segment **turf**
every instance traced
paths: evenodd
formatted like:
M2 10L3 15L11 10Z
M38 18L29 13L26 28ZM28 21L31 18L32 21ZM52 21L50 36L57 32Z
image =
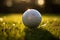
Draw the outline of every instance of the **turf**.
M39 40L39 37L40 37L41 40L45 40L46 39L46 40L51 40L51 39L47 39L47 38L50 38L51 35L53 35L55 37L60 39L60 16L56 16L56 15L42 15L42 21L38 27L38 28L40 30L40 28L43 28L41 30L43 29L44 32L41 31L38 31L38 32L33 30L33 32L31 30L32 36L29 36L29 31L27 31L25 32L24 28L25 29L25 27L22 21L22 14L9 14L9 15L5 15L0 17L0 40L25 40L24 38L26 37L27 39L26 40L36 40L36 39L34 39L35 35L37 36L36 38L37 38L37 40ZM50 34L48 34L48 36L44 35L47 34L47 32L45 32L45 30L48 31ZM39 34L38 36L37 34ZM41 36L39 36L40 34ZM44 36L43 38L42 36ZM33 34L36 33L36 34ZM58 39L55 39L58 40ZM45 33L43 34L43 33ZM28 34L26 35L26 34ZM50 35L51 34L51 35ZM42 38L41 38L42 37ZM43 39L44 38L44 39Z

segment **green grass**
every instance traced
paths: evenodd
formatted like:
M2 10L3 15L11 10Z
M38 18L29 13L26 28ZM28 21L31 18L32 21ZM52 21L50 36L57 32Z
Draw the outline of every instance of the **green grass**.
M22 23L22 14L10 14L10 15L2 16L0 17L0 40L24 40L24 37L27 34L24 32L24 29L25 27L24 24ZM52 35L54 35L55 37L58 37L60 39L60 16L52 15L51 16L50 15L42 15L42 21L41 24L38 26L38 28L43 28L43 30L46 30L49 31ZM38 33L36 32L37 34L34 35L37 35L37 38L39 38L38 36L40 35L37 35L37 34L41 32L38 32ZM31 36L30 40L33 39L34 36ZM46 38L45 36L47 35L44 36L44 34L41 34L41 36L43 35L45 39ZM27 33L28 35L29 33ZM43 33L43 32L41 31ZM27 37L29 37L27 36ZM34 31L33 31L34 32ZM47 33L46 34L47 34ZM48 36L49 37L49 36ZM44 40L44 39L43 39ZM48 39L47 40L48 40Z

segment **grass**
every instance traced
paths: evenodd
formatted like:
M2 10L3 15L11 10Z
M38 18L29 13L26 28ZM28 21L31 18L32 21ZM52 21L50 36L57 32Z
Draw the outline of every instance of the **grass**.
M2 16L0 18L0 40L24 40L25 33L24 30L25 27L23 23L22 22L22 14L8 14L10 15ZM39 24L38 28L43 28L43 29L48 31L53 35L59 38L60 40L60 17L55 15L50 15L52 16L48 15L42 15L42 21L40 25ZM45 38L44 34L40 34L43 35ZM31 38L29 39L31 40ZM37 32L36 31L36 33L37 33ZM39 32L38 31L38 33L39 33ZM36 34L35 33L35 35L36 35ZM33 37L32 38L33 40ZM44 40L44 39L43 38L43 40Z

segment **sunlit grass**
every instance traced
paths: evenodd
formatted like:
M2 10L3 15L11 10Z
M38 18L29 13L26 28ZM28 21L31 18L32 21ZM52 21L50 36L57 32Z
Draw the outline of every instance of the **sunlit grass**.
M25 36L24 29L25 27L22 21L22 14L10 14L10 15L3 16L0 18L0 33L3 28L4 34L3 36L6 36L4 38L7 37L7 35L9 35L9 37L16 37L16 39L18 39L24 37ZM49 15L49 16L42 15L42 21L41 24L39 25L39 29L41 27L49 31L49 32L51 32L53 35L55 35L55 36L60 38L60 18L58 16L51 16ZM0 34L1 34L1 33ZM1 40L2 40L2 39Z
M57 16L43 16L42 19L42 23L41 21L40 27L41 27L47 30L53 34L54 35L58 37L60 37L60 18Z

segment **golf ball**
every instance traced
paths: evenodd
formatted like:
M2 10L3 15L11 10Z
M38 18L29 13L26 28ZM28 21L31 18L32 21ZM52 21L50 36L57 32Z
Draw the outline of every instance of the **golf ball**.
M27 9L29 10L25 11L22 17L23 24L28 27L33 28L39 26L40 22L41 24L41 18L42 20L40 12L35 9Z

